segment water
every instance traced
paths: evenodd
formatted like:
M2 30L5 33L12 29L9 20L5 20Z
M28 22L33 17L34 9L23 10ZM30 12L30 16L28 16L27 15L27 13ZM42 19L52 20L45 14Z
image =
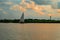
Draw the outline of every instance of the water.
M35 23L37 24L32 23L34 24L20 24L16 23L18 24L12 23L0 23L0 40L60 40L60 24L41 24L41 23L39 24Z

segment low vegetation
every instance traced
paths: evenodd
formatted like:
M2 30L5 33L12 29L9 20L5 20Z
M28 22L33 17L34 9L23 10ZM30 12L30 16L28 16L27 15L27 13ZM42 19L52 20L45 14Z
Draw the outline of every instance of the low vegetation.
M40 19L26 19L25 18L24 23L60 23L60 20L52 20ZM11 19L3 19L5 20L0 20L0 23L19 23L19 19L9 20Z

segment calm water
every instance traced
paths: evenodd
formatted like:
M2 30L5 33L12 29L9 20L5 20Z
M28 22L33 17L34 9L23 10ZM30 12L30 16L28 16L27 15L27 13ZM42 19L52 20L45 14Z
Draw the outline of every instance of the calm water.
M60 24L19 24L7 23L8 24L4 23L0 23L0 40L60 40Z

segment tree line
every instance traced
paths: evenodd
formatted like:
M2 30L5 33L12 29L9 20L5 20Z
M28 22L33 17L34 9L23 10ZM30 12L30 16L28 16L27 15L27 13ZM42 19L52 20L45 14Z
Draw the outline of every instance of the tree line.
M24 19L24 23L60 23L60 20L52 20L40 19ZM0 23L19 23L20 19L12 19L14 20L6 19L2 19L4 20L0 20Z

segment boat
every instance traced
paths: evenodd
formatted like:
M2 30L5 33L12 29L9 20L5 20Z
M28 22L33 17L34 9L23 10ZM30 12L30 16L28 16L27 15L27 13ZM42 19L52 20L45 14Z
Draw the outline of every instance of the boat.
M24 12L23 12L21 17L19 23L24 23Z

